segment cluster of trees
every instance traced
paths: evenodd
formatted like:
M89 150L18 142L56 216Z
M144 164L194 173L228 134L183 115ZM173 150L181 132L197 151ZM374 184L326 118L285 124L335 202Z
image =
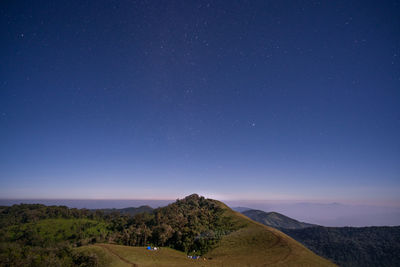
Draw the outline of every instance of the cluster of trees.
M0 207L0 265L7 266L74 266L97 266L96 255L85 255L72 248L79 246L99 242L107 242L133 246L166 246L197 255L201 255L205 253L218 243L222 236L243 227L232 220L232 218L224 214L226 210L219 202L195 195L191 195L170 205L147 212L139 213L133 216L126 213L81 209L73 209L63 206L47 206L36 204L28 204L14 205L10 207Z
M225 210L217 201L206 199L197 195L191 195L165 207L156 209L151 214L145 213L138 214L124 222L124 216L120 216L111 221L112 231L117 234L112 241L125 245L140 246L151 244L158 246L167 246L181 251L190 252L196 251L200 255L204 254L218 242L222 236L240 228L241 226L232 221L231 217L223 215Z
M9 267L29 266L33 267L40 266L66 266L95 267L99 266L101 262L96 254L85 251L79 251L75 250L69 245L63 242L49 247L45 247L24 245L20 243L2 243L0 245L0 265Z

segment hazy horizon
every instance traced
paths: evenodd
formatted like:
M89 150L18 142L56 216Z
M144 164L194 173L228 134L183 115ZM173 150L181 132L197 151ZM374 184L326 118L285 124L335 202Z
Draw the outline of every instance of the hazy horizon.
M204 196L204 197L218 200L223 202L242 203L279 203L283 204L288 203L293 203L302 204L306 203L319 204L338 204L354 206L373 206L380 207L378 206L393 207L400 207L400 203L396 201L390 202L375 202L367 203L362 201L328 200L304 199L267 199L269 198L261 199L249 199L241 198L237 199L227 198L221 198L209 197L200 194L200 196ZM53 200L60 201L66 200L67 201L121 201L147 201L154 202L158 201L163 202L172 202L181 199L191 194L188 194L173 198L155 198L151 197L145 198L86 198L82 197L78 198L68 198L58 197L60 198L52 197L48 198L40 197L0 197L0 204L2 200L5 204L8 201L12 202L19 201L27 200L32 201L36 200L53 201Z
M352 226L356 227L367 226L395 226L400 225L400 206L387 206L383 205L377 206L361 204L354 205L339 203L327 203L309 202L277 200L273 201L263 200L223 200L219 199L227 204L232 208L243 207L262 210L267 212L276 211L297 220L325 226ZM138 207L143 205L147 205L153 208L165 206L175 201L171 199L167 200L156 199L0 199L0 205L27 204L64 205L73 208L102 209L103 208L119 208Z

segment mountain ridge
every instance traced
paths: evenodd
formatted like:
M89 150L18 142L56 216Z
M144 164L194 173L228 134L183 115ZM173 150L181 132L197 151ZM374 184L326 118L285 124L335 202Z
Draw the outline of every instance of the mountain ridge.
M298 221L282 214L277 212L267 212L259 210L246 210L242 212L241 213L255 221L256 221L265 225L279 229L281 228L290 229L300 229L309 227L313 227L317 226L317 225Z

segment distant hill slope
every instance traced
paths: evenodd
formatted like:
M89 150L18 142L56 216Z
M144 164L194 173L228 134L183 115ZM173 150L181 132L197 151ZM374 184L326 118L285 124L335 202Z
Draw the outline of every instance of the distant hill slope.
M252 219L265 225L277 228L304 245L317 254L345 267L350 266L368 267L369 266L400 266L400 226L394 227L325 227L301 222L275 212L266 212L258 210L248 210L241 213Z
M131 207L119 209L114 209L116 208L110 209L94 209L94 211L100 211L104 213L105 214L109 214L114 212L118 212L119 213L133 216L137 214L145 212L148 213L152 213L154 209L149 206L145 205L144 206L136 207Z
M266 212L259 210L246 210L241 213L253 220L268 226L280 229L280 228L291 229L300 229L309 227L318 226L317 225L301 222L276 212Z
M248 210L253 210L251 208L245 207L233 207L232 210L236 211L241 213Z
M303 244L317 254L330 259L343 267L352 266L366 267L371 266L400 266L400 226L392 227L321 227L315 227L300 229L281 229L287 234Z

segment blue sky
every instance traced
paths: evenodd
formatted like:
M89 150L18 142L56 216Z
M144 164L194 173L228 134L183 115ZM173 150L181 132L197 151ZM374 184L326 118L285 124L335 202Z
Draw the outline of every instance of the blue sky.
M1 4L1 24L0 112L0 198L177 198L194 192L226 199L288 199L380 203L399 203L400 187L400 66L400 22L398 18L400 7L399 1L340 1L328 2L306 1L165 1L70 1L66 3L39 0L33 7L29 1L7 1Z

